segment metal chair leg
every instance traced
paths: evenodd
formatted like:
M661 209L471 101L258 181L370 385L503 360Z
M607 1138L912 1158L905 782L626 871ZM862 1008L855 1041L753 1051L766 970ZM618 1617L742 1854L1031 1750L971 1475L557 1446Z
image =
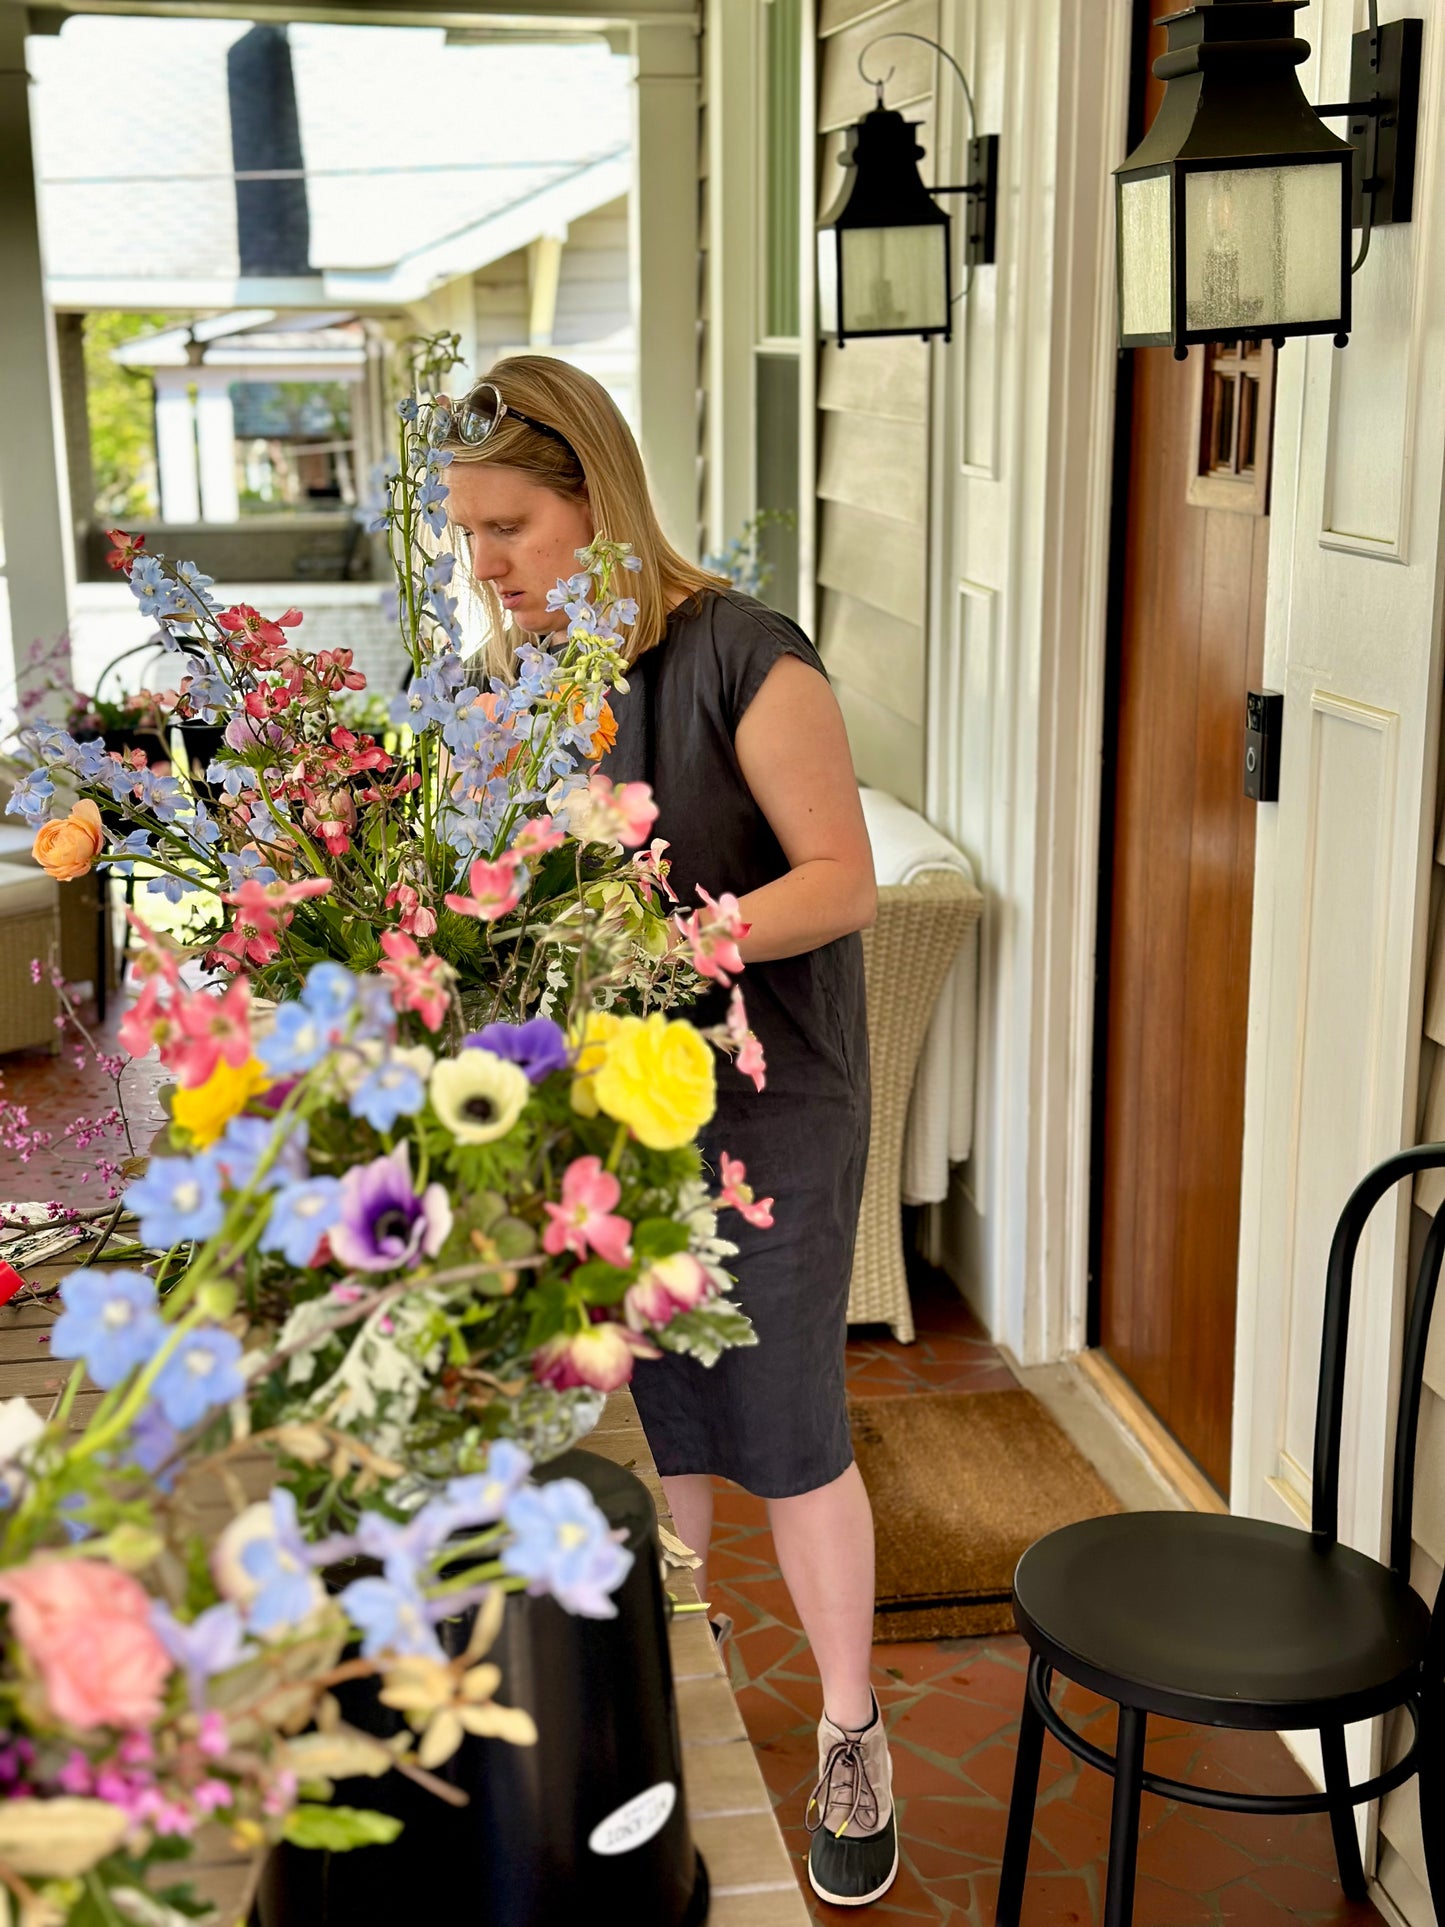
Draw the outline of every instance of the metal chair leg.
M1018 1927L1022 1907L1045 1728L1034 1698L1047 1690L1043 1664L1037 1656L1031 1658L1018 1739L1015 1770L994 1927Z
M1438 1919L1445 1920L1445 1828L1440 1825L1440 1816L1445 1810L1445 1689L1438 1688L1425 1695L1420 1710L1420 1744L1417 1788L1420 1805L1426 1874L1433 1909Z
M1361 1857L1353 1803L1350 1797L1351 1784L1343 1725L1334 1725L1320 1730L1326 1789L1331 1801L1330 1819L1341 1886L1346 1897L1354 1902L1367 1899L1368 1890Z
M1147 1714L1139 1709L1120 1706L1104 1919L1104 1927L1130 1927L1133 1909Z

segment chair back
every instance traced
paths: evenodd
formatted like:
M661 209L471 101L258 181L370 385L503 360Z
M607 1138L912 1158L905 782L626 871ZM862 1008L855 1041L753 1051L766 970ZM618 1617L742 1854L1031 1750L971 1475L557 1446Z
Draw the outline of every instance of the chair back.
M1332 1543L1337 1539L1341 1437L1353 1269L1364 1228L1377 1203L1398 1183L1425 1170L1445 1169L1445 1142L1404 1149L1381 1162L1355 1187L1338 1220L1329 1255L1315 1436L1312 1523L1313 1535ZM1445 1251L1445 1209L1443 1205L1433 1219L1422 1251L1408 1313L1402 1364L1392 1486L1390 1566L1408 1582L1411 1568L1414 1478L1427 1342ZM1444 1587L1436 1609L1437 1639L1441 1636L1440 1611Z

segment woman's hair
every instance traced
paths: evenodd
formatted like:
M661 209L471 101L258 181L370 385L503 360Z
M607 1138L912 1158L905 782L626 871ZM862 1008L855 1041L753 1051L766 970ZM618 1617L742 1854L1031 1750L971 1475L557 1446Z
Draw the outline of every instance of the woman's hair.
M630 545L642 566L617 587L638 600L639 614L627 633L625 654L630 663L663 638L670 606L679 599L728 588L728 580L691 564L666 541L651 500L641 457L630 428L607 390L593 377L563 361L542 355L518 355L498 361L471 393L490 383L509 407L555 431L545 434L509 412L488 439L475 447L462 442L455 428L446 443L457 463L479 462L509 467L570 501L586 501L595 533ZM520 632L504 627L501 600L490 583L476 584L488 616L487 665L491 673L511 678ZM466 414L471 395L454 409L458 421Z

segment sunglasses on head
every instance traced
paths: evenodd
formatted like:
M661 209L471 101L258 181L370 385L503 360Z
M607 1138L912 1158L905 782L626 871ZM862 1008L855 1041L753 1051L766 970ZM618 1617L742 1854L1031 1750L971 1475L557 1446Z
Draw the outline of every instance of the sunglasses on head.
M465 446L479 447L492 436L505 418L509 416L558 442L575 456L570 444L560 431L507 404L494 384L483 383L474 388L458 410L445 395L437 397L431 424L430 439L434 445L440 446L454 433Z

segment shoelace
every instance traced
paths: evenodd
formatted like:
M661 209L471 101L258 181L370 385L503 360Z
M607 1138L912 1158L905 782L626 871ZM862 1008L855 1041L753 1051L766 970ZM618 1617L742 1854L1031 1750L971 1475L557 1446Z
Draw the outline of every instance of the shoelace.
M842 1824L832 1831L840 1839L856 1819L861 1819L863 1834L877 1827L879 1810L877 1798L863 1763L861 1734L834 1743L827 1754L822 1772L810 1798L805 1824L810 1834L822 1827L835 1804L848 1806ZM835 1774L842 1778L842 1787L834 1787Z

